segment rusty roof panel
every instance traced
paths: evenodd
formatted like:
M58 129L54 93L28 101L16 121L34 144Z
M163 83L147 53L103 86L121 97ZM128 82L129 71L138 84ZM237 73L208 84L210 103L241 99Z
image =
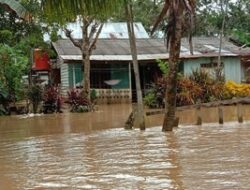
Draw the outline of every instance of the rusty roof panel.
M194 55L191 55L189 48L189 42L185 39L182 40L181 54L181 58L187 58L210 57L214 57L218 56L219 41L218 38L193 38ZM93 55L98 56L107 56L110 58L129 56L131 55L130 50L129 39L99 39L96 44L96 48L93 52ZM168 52L164 43L164 39L137 39L137 51L139 56L143 58L146 57L141 55L147 55L147 60L151 54L152 59L157 56L153 55L160 55L167 54ZM76 56L81 55L81 51L73 45L71 41L66 39L63 39L53 43L53 45L59 56ZM222 52L222 56L237 56L241 55L242 50L238 47L226 41L223 41ZM250 48L244 50L244 55L250 55Z

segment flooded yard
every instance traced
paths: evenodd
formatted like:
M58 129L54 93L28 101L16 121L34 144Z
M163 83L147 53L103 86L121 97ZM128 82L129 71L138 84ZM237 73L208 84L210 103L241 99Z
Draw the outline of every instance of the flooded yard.
M161 133L161 127L153 127L162 124L162 115L151 116L147 118L147 128L144 133L138 130L126 131L122 128L132 108L128 105L114 105L110 106L100 106L98 111L94 113L74 114L66 113L31 117L23 116L0 117L0 189L35 189L39 190L48 189L122 189L157 189L204 190L211 189L215 190L250 189L250 121L239 125L236 121L236 113L234 107L225 107L225 118L226 122L223 126L216 123L204 124L200 126L191 125L195 120L195 111L191 110L178 113L182 125L170 133ZM202 109L203 120L207 122L216 121L217 113L214 108ZM244 106L244 118L250 119L249 106Z

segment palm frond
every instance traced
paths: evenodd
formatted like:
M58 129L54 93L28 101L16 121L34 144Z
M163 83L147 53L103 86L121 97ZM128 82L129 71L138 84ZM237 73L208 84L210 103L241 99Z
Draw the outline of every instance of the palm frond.
M119 9L124 2L124 0L41 0L41 3L43 11L48 15L51 20L55 20L63 22L74 19L78 16L90 17L94 17L102 20L106 18L116 11L119 11Z
M196 1L194 0L165 0L165 3L163 8L155 23L151 32L151 36L154 33L160 22L164 20L164 17L167 17L167 23L168 23L165 30L165 36L167 49L171 38L175 38L176 22L176 18L180 16L184 18L183 27L184 27L189 30L189 40L191 53L193 52L192 47L192 35L191 35L193 27L193 22L195 10Z
M155 22L151 31L151 37L157 28L160 22L163 20L167 13L169 8L169 0L166 0L163 8L160 14L157 18Z

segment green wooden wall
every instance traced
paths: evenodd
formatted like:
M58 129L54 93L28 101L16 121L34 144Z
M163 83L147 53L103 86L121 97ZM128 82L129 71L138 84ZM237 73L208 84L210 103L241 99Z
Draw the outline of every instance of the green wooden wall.
M125 89L130 88L129 83L129 68L128 64L116 64L118 63L110 65L110 80L122 80L116 85L110 87L113 89ZM81 68L82 67L80 63L75 63L77 64L70 63L72 64L68 64L68 75L69 87L71 88L76 86L76 84L81 84L81 83L83 79L83 74Z
M129 68L128 64L112 64L111 67L111 80L122 80L116 85L112 86L112 89L126 89L130 88L129 83Z
M240 59L239 57L223 57L222 60L224 67L223 73L224 71L225 79L226 81L231 80L236 81L234 82L240 83L241 81L242 75ZM184 60L184 73L185 75L189 75L191 74L193 70L200 69L200 65L206 63L216 62L217 60L217 58L196 58L198 59L194 59Z
M71 88L76 86L76 84L81 84L83 79L83 75L81 67L82 67L81 64L69 64L69 68L68 68L69 73L68 78L69 76L69 87L71 87Z

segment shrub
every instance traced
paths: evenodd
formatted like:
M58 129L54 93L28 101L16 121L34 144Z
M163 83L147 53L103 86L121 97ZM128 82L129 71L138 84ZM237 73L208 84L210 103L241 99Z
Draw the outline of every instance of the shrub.
M33 112L36 113L37 113L38 107L40 103L42 100L42 88L38 85L34 85L32 86L31 86L28 90L27 94L28 98L31 102L33 106Z
M250 85L248 84L238 84L233 81L228 81L225 83L224 90L224 96L228 98L239 97L243 97L250 96Z
M144 104L150 108L156 108L157 106L157 100L156 93L155 89L150 89L146 94L143 100L144 100Z
M94 89L92 89L90 93L90 98L92 103L95 104L96 103L97 95L97 91Z
M91 102L88 101L87 96L86 98L83 94L83 90L81 89L77 89L75 88L68 91L68 101L67 101L71 106L71 112L86 112L91 110Z
M8 113L9 99L8 94L6 90L2 88L0 88L0 115L7 115Z
M52 112L61 112L61 99L58 90L58 88L53 86L46 86L43 93L43 112L45 113Z
M177 106L189 105L197 103L198 100L199 102L202 96L203 92L203 91L200 85L195 82L196 81L191 80L188 78L183 78L179 80L177 84Z

